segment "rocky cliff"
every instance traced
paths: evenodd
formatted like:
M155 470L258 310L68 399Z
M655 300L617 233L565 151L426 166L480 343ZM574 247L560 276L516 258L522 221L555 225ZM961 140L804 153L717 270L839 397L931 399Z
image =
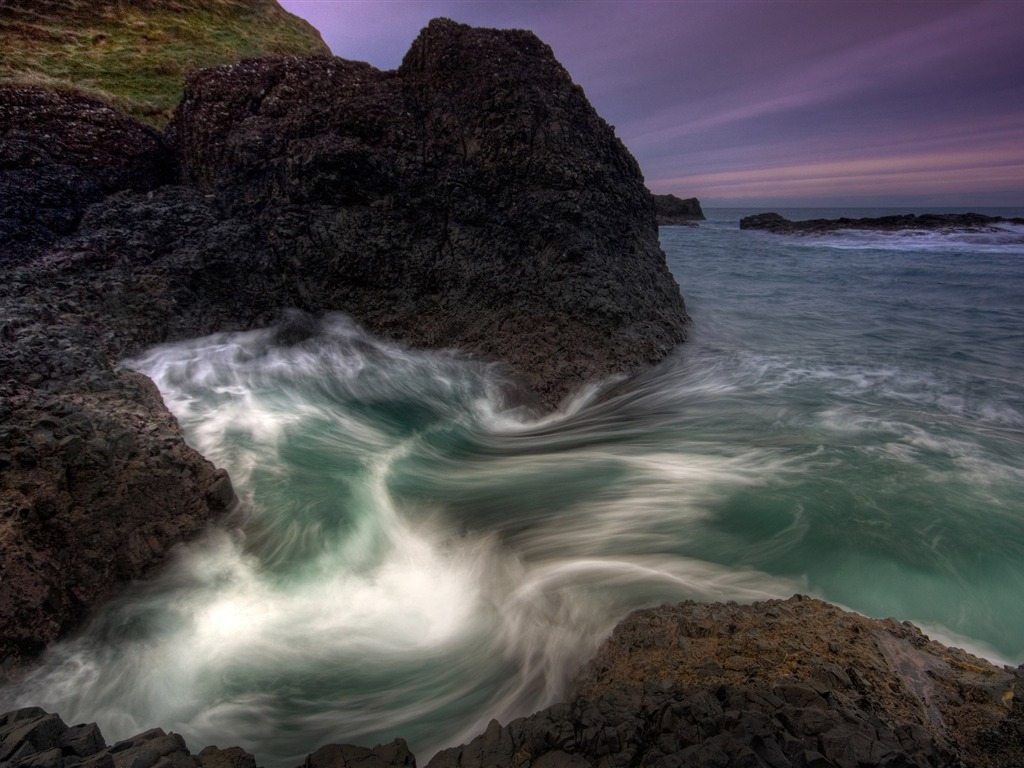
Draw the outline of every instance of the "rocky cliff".
M74 232L86 207L114 191L148 190L171 179L171 159L160 136L105 105L80 97L37 90L0 89L0 404L0 669L38 653L45 645L78 626L92 608L124 582L148 574L172 545L202 530L208 520L234 503L229 480L187 446L151 381L115 366L128 348L159 337L161 330L145 324L152 306L145 278L107 270L72 269L37 263L62 236Z
M503 363L541 407L552 407L585 382L638 369L664 357L685 339L688 317L658 243L652 203L636 163L542 42L529 32L481 30L438 19L420 34L398 71L388 72L337 58L255 60L195 73L168 131L162 135L87 97L32 88L0 88L0 411L3 417L0 446L0 546L0 659L26 657L69 630L118 583L146 572L174 544L232 505L230 483L187 447L149 384L117 368L117 362L157 342L272 323L287 306L311 312L346 311L374 332L421 346L454 348Z
M380 72L365 64L332 59L250 63L203 72L191 80L171 128L181 158L183 181L213 199L220 219L246 224L238 244L220 243L221 249L250 253L243 270L233 270L229 285L205 278L196 284L197 300L237 316L290 304L309 311L342 307L373 331L424 346L451 346L510 364L550 406L585 382L659 360L685 338L686 311L659 246L651 203L637 164L542 42L529 32L481 30L438 19L421 33L396 72Z

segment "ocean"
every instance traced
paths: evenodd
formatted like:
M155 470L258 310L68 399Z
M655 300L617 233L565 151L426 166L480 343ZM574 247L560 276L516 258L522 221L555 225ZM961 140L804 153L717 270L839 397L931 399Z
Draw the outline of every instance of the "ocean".
M690 342L658 367L632 380L598 383L543 419L504 405L498 369L453 353L415 351L368 335L344 315L328 316L316 337L293 347L274 347L272 330L223 335L160 347L126 364L154 378L193 446L230 472L243 502L241 527L220 529L178 550L166 572L115 599L82 634L51 650L26 682L0 693L0 704L43 706L71 723L96 720L109 742L154 726L180 732L192 747L242 745L267 766L296 766L312 748L332 741L373 745L404 736L420 760L482 732L491 718L504 722L560 700L573 674L625 614L638 607L686 599L749 601L805 593L871 616L914 621L933 637L1009 665L1024 661L1024 226L983 233L836 233L819 236L783 236L737 229L741 210L712 210L698 228L662 228L660 239L694 320ZM880 215L902 210L778 211L792 218Z

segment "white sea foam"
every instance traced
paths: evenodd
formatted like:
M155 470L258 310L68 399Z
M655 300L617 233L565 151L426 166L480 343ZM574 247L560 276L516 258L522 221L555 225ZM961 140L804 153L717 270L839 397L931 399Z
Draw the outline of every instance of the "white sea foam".
M795 236L789 240L795 246L810 247L824 247L837 250L863 250L901 252L965 253L964 252L1007 255L1024 255L1024 226L1007 223L1002 223L975 230L965 229L944 231L911 229L892 232L851 229L822 234Z
M552 702L620 616L641 605L685 599L749 600L808 591L872 615L892 615L954 628L989 644L983 655L1024 661L1019 596L1024 589L1022 403L1014 331L1020 317L1013 266L997 262L999 278L971 272L982 313L951 301L968 264L960 259L939 270L928 246L900 262L898 280L890 263L909 250L849 250L840 257L804 238L798 248L781 239L740 240L741 233L720 228L676 233L684 293L692 282L723 321L662 365L638 378L597 383L545 418L505 406L506 383L494 368L444 352L418 352L370 337L340 315L325 319L314 336L291 346L277 345L273 330L221 335L156 349L129 364L154 377L193 445L231 472L250 514L243 532L217 532L180 550L160 580L135 586L107 608L81 637L57 647L25 685L0 697L50 707L69 720L97 719L109 740L157 725L184 733L194 748L214 741L244 744L266 765L295 766L313 746L333 741L376 743L405 736L421 756L480 733L492 717L506 721Z

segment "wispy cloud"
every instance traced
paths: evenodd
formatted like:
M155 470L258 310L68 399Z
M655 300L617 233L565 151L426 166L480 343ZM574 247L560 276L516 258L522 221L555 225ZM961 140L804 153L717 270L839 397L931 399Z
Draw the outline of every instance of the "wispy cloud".
M818 195L832 197L843 194L858 196L870 195L927 196L957 192L978 193L1007 192L1024 188L1024 150L981 150L880 157L833 162L797 163L768 168L749 169L658 179L650 184L655 190L685 188L704 198L729 201L776 196L780 198L806 198Z

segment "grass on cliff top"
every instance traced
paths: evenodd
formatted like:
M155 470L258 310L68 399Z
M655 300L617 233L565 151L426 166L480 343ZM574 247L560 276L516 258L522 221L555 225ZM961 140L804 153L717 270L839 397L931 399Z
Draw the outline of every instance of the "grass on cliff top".
M107 102L158 128L166 125L181 97L185 76L191 70L262 56L330 54L315 28L283 10L274 0L45 0L0 0L0 85L38 86L75 91Z

